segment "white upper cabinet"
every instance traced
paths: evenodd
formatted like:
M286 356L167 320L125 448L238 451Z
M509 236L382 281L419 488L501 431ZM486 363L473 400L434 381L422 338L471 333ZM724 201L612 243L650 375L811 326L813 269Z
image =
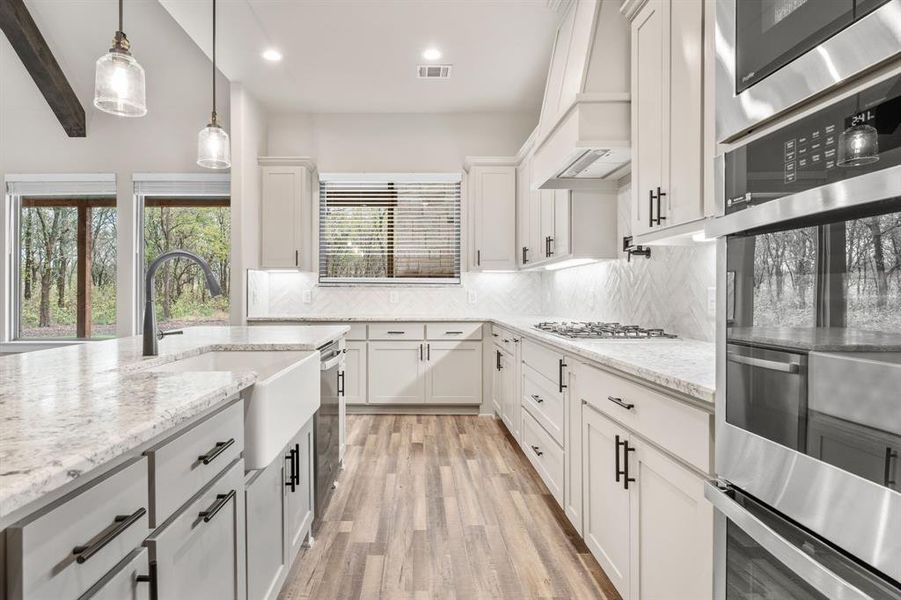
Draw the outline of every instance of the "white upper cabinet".
M313 198L318 189L318 174L312 162L307 159L279 159L259 158L262 171L262 190L260 224L260 268L297 268L308 270L313 269L312 248L312 216Z
M633 151L632 174L632 231L637 243L642 235L695 222L705 217L704 180L704 141L705 137L703 90L704 54L704 0L636 0L624 3L623 10L631 19L632 59L632 129Z
M470 230L472 235L472 255L470 261L471 270L514 270L517 266L516 233L516 169L514 160L509 158L509 164L503 165L477 164L474 158L468 169L467 188L471 218Z

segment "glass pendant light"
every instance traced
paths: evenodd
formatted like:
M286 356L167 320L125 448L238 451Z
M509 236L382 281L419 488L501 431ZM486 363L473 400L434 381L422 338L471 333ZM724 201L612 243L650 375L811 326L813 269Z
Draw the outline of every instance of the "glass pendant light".
M146 115L147 111L145 93L145 75L144 70L131 54L129 42L123 30L123 0L119 0L119 26L116 32L109 52L98 59L95 68L95 89L94 106L103 111L117 116L132 117L140 117Z
M212 169L224 169L230 167L230 142L228 134L217 122L216 101L216 0L212 0L213 10L213 43L212 48L213 86L212 93L213 105L210 123L198 133L198 154L197 165Z
M870 125L863 123L848 128L840 134L839 139L837 165L843 167L851 167L869 164L879 160L878 137L878 130Z

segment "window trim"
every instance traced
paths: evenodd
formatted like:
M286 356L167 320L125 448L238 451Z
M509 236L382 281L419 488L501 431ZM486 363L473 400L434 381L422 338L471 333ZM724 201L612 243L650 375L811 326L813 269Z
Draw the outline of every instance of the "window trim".
M465 227L465 207L463 177L462 172L383 172L379 173L363 172L324 172L319 174L318 188L320 192L315 195L314 217L315 269L317 286L325 287L461 287L464 269ZM460 190L458 212L459 216L456 251L459 273L453 277L395 277L373 278L331 278L323 279L321 269L321 194L322 184L327 181L333 182L404 183L444 183L457 184Z

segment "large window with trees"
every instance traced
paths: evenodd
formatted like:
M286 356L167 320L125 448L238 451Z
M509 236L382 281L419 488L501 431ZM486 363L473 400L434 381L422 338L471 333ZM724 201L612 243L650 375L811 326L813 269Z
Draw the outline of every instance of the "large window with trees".
M182 175L166 180L161 178L136 182L136 192L143 207L143 270L160 255L171 250L180 249L192 251L208 262L222 289L222 294L214 299L209 296L201 270L195 263L182 259L176 259L163 264L155 278L156 315L161 329L175 329L195 325L224 325L229 323L230 256L231 218L228 176L191 176ZM139 281L141 306L144 282L142 277Z
M50 340L112 338L116 333L116 272L117 218L114 180L110 177L100 177L93 181L78 180L66 181L58 180L13 182L9 184L13 206L13 221L16 232L16 260L13 266L15 287L13 325L15 338L25 340L45 339Z

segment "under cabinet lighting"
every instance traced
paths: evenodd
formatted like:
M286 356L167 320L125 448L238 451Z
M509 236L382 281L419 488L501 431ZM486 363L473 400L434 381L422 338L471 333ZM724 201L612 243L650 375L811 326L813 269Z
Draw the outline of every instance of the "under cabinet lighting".
M575 258L544 266L545 270L553 271L573 267L581 266L597 262L597 259L585 258Z

